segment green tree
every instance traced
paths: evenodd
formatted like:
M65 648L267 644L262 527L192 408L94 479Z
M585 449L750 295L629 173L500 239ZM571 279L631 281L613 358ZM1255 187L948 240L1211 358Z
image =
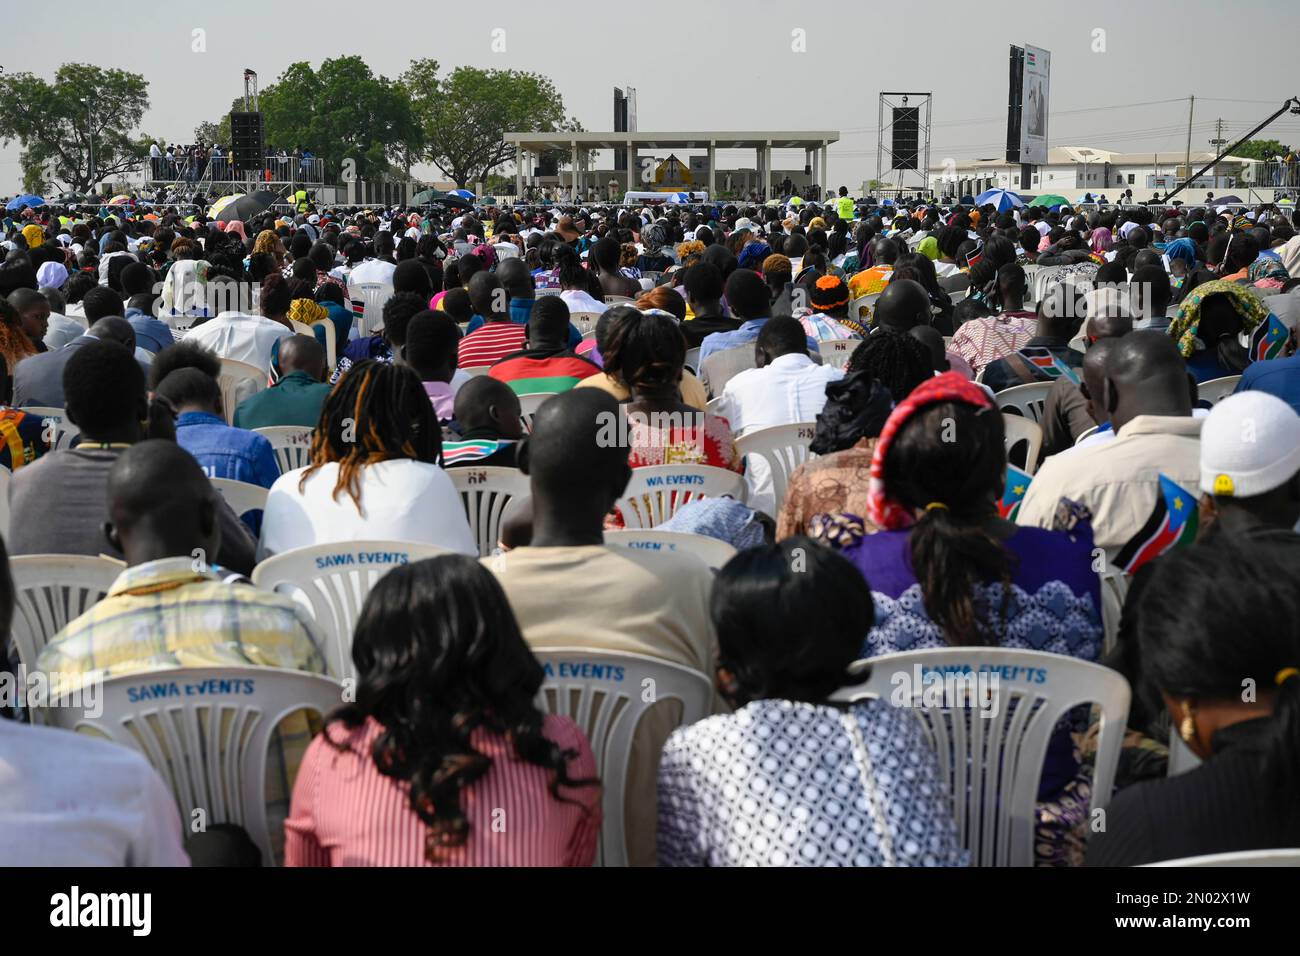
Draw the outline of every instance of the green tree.
M273 84L260 93L266 147L292 151L300 147L325 160L328 168L341 173L345 159L352 159L359 179L391 171L394 164L410 169L408 157L419 149L421 132L404 90L395 82L373 72L359 56L346 56L323 61L318 70L305 62L291 64ZM229 145L229 115L213 123L205 123L196 129L196 137L217 130L215 141ZM244 109L242 96L232 102L232 112Z
M1249 140L1232 151L1232 155L1266 161L1287 155L1291 151L1290 147L1277 140Z
M444 175L464 186L486 179L491 170L515 159L515 148L502 140L505 132L515 130L557 131L581 130L576 120L565 116L562 98L550 80L541 74L512 70L487 70L463 66L440 78L438 62L423 58L413 62L400 79L422 131L423 147L417 155L440 169ZM563 162L572 160L567 153L560 154Z
M0 141L20 143L20 158L25 188L41 192L49 182L61 183L68 188L84 192L101 180L107 181L139 167L148 152L148 140L132 131L138 126L149 104L147 83L141 75L117 69L106 69L90 64L65 64L58 70L52 83L29 73L0 74Z

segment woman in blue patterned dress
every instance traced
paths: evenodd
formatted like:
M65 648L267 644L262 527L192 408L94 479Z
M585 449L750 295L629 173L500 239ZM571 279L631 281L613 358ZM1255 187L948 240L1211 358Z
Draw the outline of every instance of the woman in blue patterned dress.
M1062 505L1055 530L1016 526L1001 514L1006 468L1003 421L998 409L979 386L951 372L923 382L892 411L873 454L867 516L881 531L865 535L856 516L826 516L812 521L817 538L836 544L870 584L876 617L861 650L862 657L946 646L997 646L1054 653L1096 662L1103 646L1099 577L1094 569L1092 529L1080 508ZM1086 814L1090 795L1090 768L1082 767L1070 729L1082 732L1086 725L1060 727L1050 744L1040 784L1036 853L1039 864L1080 862L1083 845L1075 830Z
M713 588L712 616L719 642L718 689L736 710L675 731L664 748L659 771L658 860L664 866L965 866L966 860L935 757L914 715L881 699L836 705L827 698L853 680L847 672L872 621L871 596L861 576L844 558L804 537L791 537L780 543L739 553L720 571Z

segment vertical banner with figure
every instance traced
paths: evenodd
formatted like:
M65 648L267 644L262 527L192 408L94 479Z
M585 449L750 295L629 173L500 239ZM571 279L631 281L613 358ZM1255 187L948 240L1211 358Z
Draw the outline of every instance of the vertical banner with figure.
M1048 163L1048 119L1050 59L1051 52L1026 44L1023 58L1021 132L1019 161L1025 164L1042 165Z

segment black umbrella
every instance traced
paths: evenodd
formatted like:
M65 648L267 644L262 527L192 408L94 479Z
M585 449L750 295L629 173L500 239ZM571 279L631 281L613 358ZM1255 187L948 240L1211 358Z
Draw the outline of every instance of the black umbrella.
M216 216L216 220L229 222L248 220L266 211L272 205L280 201L281 197L276 192L265 190L261 190L250 194L244 195L227 204Z

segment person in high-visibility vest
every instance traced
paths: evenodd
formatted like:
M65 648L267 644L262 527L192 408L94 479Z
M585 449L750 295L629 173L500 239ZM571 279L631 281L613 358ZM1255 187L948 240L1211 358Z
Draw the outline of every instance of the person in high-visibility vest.
M856 205L855 201L848 195L847 187L841 186L839 189L839 197L836 201L836 212L840 219L847 222L852 221L855 215Z
M305 214L309 206L309 199L307 189L301 188L296 191L294 199L296 204L297 212Z

